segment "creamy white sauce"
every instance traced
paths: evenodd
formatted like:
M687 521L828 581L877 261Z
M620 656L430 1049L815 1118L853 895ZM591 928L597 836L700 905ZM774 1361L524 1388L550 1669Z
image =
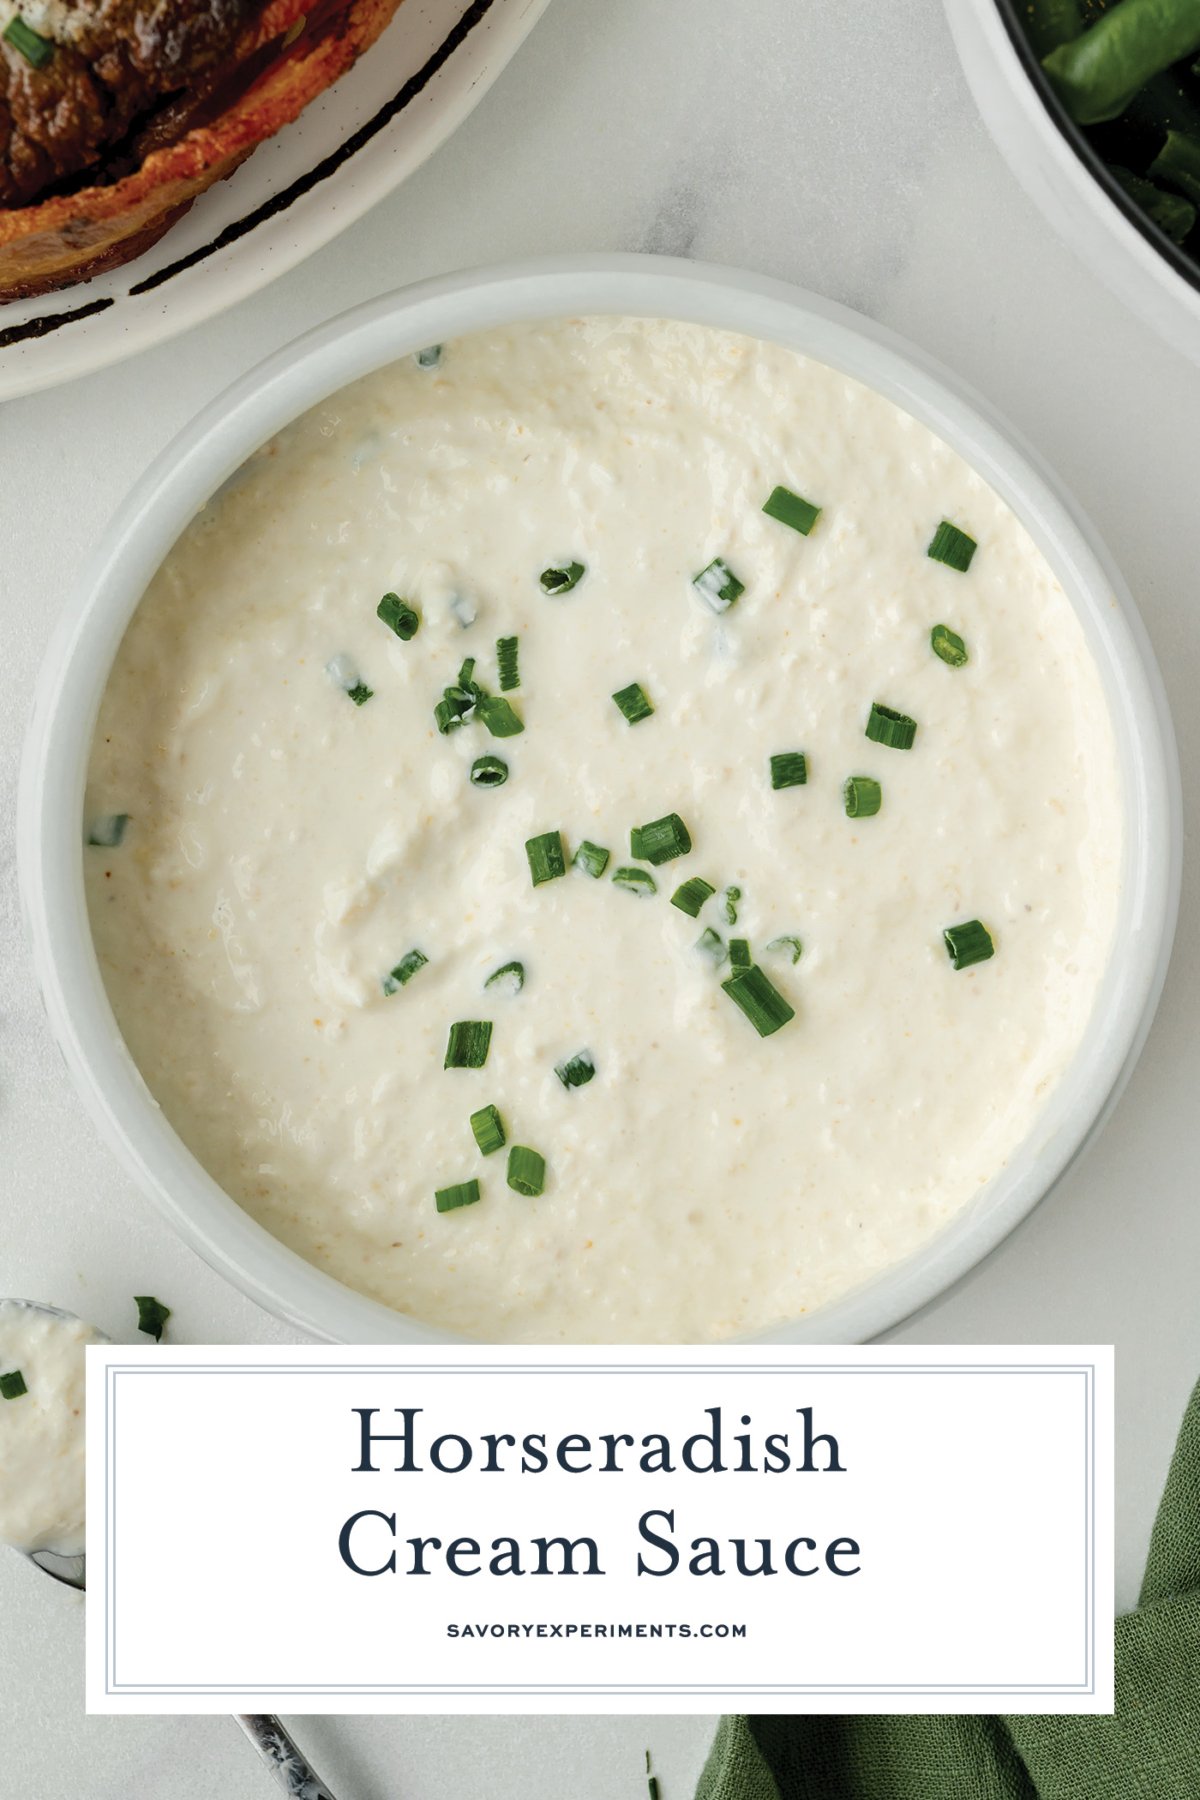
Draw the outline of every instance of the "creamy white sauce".
M85 852L94 940L121 1029L154 1095L202 1163L270 1231L346 1283L418 1317L483 1339L664 1341L719 1339L807 1313L912 1252L976 1194L1024 1141L1079 1044L1111 946L1123 826L1113 736L1101 683L1077 620L1049 567L1015 517L958 455L877 394L788 350L680 324L594 319L493 331L450 345L436 369L407 360L335 396L256 455L185 533L145 597L122 646L101 712L90 772L88 814L131 814L123 844ZM585 837L629 864L629 828L675 811L690 828L693 853L654 871L659 893L643 900L578 872L533 888L524 840L561 827L569 856ZM496 693L495 638L519 634L523 735L497 741L478 723L439 737L431 709L467 654ZM742 889L737 929L797 1016L760 1040L695 944L706 924L728 938L720 891ZM505 1186L505 1154L478 1155L467 1117L492 1102L514 1141L546 1156L546 1193L524 1199ZM994 959L956 973L941 930L976 916L993 932ZM442 1069L450 1022L494 1022L484 1069ZM868 742L863 725L875 699L919 721L911 752ZM690 579L717 555L746 583L738 603L717 617ZM761 512L776 483L824 508L808 538ZM924 555L943 517L979 542L966 575ZM389 588L419 608L419 634L401 643L374 615ZM840 790L851 773L883 782L880 814L848 820ZM808 785L772 792L769 756L805 751ZM588 573L569 595L547 598L538 571L577 558ZM566 1092L554 1065L585 1046L597 1061L591 1084ZM719 888L697 920L668 898L692 874ZM937 622L965 638L971 661L953 670L929 650ZM481 1203L439 1216L434 1190L477 1177ZM655 715L631 728L609 696L637 680ZM527 967L523 992L484 995L485 976L513 958ZM485 752L511 765L503 788L473 789L467 770ZM381 977L415 946L430 962L391 996ZM375 692L362 707L325 671L336 658ZM804 941L798 965L764 946L786 932Z
M0 1541L25 1550L49 1549L64 1555L81 1554L85 1547L85 1464L84 1459L85 1345L104 1341L102 1335L79 1319L16 1301L0 1301L0 1374L20 1371L28 1391L13 1400L0 1399Z

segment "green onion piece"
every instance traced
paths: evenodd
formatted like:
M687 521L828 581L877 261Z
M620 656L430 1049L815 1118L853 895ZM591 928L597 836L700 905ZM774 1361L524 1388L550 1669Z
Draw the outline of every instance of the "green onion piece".
M864 776L850 776L844 784L843 793L846 817L853 818L874 816L881 810L881 784L872 778Z
M525 978L524 965L518 961L512 961L501 966L491 973L484 982L485 990L495 988L500 991L514 995L522 990Z
M359 708L373 696L374 690L360 680L347 690L348 697Z
M10 1372L0 1374L0 1397L7 1401L15 1399L29 1392L21 1370L15 1370Z
M694 948L709 958L717 968L725 961L726 949L721 936L711 927L705 927Z
M33 31L20 16L14 16L4 30L3 37L36 70L41 70L52 58L54 51L54 43Z
M659 1782L657 1776L653 1774L648 1774L647 1779L648 1800L660 1800L660 1791Z
M907 750L911 748L917 731L917 724L912 718L875 701L871 707L864 734L871 740L893 748Z
M98 817L91 822L88 829L87 842L89 846L112 848L120 846L123 840L130 815L123 813Z
M431 368L439 365L443 354L443 348L441 344L434 344L415 353L415 363L422 368Z
M477 1203L481 1198L479 1182L473 1178L465 1182L460 1183L435 1191L435 1202L438 1213L443 1213Z
M523 722L509 701L500 696L494 696L484 693L477 702L478 715L492 736L506 738L522 733L524 729Z
M470 656L465 658L461 664L457 679L456 687L446 692L460 692L465 698L477 699L483 691L474 680L474 672L477 658Z
M539 578L541 589L548 595L560 595L570 591L578 584L586 572L585 565L577 561L571 561L564 566L545 568Z
M927 556L960 572L967 572L977 548L976 541L947 520L942 520L927 548Z
M958 970L989 959L995 954L995 946L990 934L978 919L947 928L943 932L943 939L954 968Z
M565 1061L555 1065L555 1073L565 1089L573 1089L587 1084L593 1079L595 1072L594 1058L589 1050L581 1050Z
M496 648L499 679L499 684L502 691L510 691L520 687L519 661L519 641L516 635L498 639Z
M481 1155L487 1156L504 1146L507 1139L499 1111L493 1103L470 1114L470 1126Z
M508 780L509 770L507 763L498 757L488 754L475 759L471 766L469 779L473 786L488 788L498 787Z
M946 664L954 668L959 668L965 665L970 658L963 638L942 623L933 627L930 636L931 650Z
M595 879L603 875L610 859L610 851L585 839L580 844L573 857L573 865Z
M688 853L692 848L692 841L686 826L678 814L672 813L631 830L631 855L657 866Z
M728 610L745 591L745 586L722 558L717 557L693 578L692 584L714 613L720 614Z
M135 1296L134 1300L138 1310L138 1331L154 1337L157 1342L161 1342L165 1325L172 1311L153 1296Z
M728 994L754 1026L761 1037L770 1036L794 1017L794 1010L756 965L737 970L732 976L721 984L722 990Z
M423 967L427 965L428 959L419 949L413 948L400 961L382 980L381 984L384 995L389 997L405 985Z
M752 965L752 959L748 940L744 938L730 938L728 945L728 950L731 967L735 970L749 969Z
M466 717L470 707L464 707L457 702L444 696L435 706L434 715L438 730L443 735L466 724Z
M769 941L766 947L769 952L789 952L793 966L799 961L803 950L802 941L797 935L783 934Z
M637 723L653 714L654 709L641 686L636 681L611 696L613 700L628 723L632 725Z
M561 833L556 830L546 832L525 842L525 848L534 887L565 874L565 859Z
M486 1063L492 1031L492 1023L488 1021L457 1021L450 1026L443 1068L480 1068Z
M507 1181L509 1188L526 1197L535 1197L543 1193L545 1182L545 1160L538 1152L527 1147L514 1145L510 1148L507 1166Z
M725 890L724 901L724 907L726 922L731 926L737 923L737 907L742 897L740 887L730 886Z
M762 508L763 513L807 536L811 532L821 513L821 509L782 486L776 486Z
M807 763L805 754L800 752L786 752L770 756L770 777L772 789L779 790L807 783Z
M679 886L671 897L671 904L695 919L704 905L712 897L716 890L712 884L700 877L692 877Z
M612 878L613 882L624 890L644 898L657 892L657 884L649 872L633 867L623 866L616 869Z
M420 621L418 613L404 600L394 592L387 592L380 601L376 609L378 618L393 631L396 636L404 641L410 641L419 629Z

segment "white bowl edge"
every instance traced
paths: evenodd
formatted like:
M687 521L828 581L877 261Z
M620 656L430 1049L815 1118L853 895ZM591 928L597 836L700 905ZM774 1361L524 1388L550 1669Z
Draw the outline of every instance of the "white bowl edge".
M124 629L147 583L192 515L253 449L291 419L358 376L427 344L516 319L606 312L682 318L791 345L880 391L952 444L1013 508L1050 560L1080 616L1103 677L1121 753L1126 810L1125 878L1115 954L1098 997L1091 1030L1026 1146L946 1228L913 1256L828 1308L760 1335L758 1341L861 1341L897 1324L972 1268L1034 1207L1107 1118L1142 1048L1165 978L1179 897L1182 832L1178 761L1161 678L1129 593L1094 530L1035 455L987 405L924 354L837 304L767 278L665 258L611 255L545 259L442 276L360 306L280 350L211 403L141 478L111 523L57 629L36 687L21 772L18 815L19 882L36 972L54 1035L91 1116L143 1188L203 1258L268 1310L317 1337L359 1343L445 1342L455 1337L350 1291L271 1237L205 1174L157 1109L120 1038L92 948L83 889L81 824L86 768L99 700Z

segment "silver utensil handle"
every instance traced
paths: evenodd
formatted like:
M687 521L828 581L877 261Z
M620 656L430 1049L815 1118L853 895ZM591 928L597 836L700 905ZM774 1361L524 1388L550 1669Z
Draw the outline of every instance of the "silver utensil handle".
M265 1764L271 1768L284 1792L295 1800L335 1800L335 1796L315 1772L277 1717L273 1715L233 1715Z

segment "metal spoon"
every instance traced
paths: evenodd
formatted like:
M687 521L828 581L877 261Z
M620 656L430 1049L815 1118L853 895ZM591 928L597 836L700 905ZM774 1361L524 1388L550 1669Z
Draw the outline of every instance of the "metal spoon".
M275 1715L233 1715L266 1766L270 1768L284 1792L295 1800L335 1800L335 1796L315 1772ZM80 1591L86 1591L86 1558L84 1554L66 1555L47 1549L28 1550L19 1545L12 1546L43 1573L64 1585ZM73 1323L78 1322L76 1315L45 1304L20 1300L0 1301L0 1306L12 1305ZM92 1327L100 1341L111 1342L106 1333Z

